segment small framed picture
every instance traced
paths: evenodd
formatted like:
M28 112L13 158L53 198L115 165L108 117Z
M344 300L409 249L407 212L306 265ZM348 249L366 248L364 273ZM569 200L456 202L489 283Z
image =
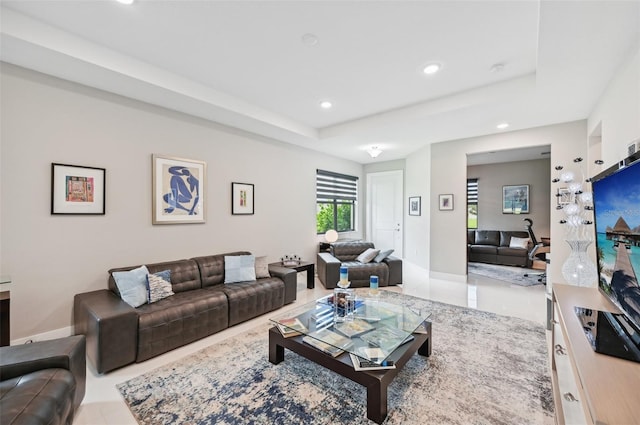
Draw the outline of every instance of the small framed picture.
M444 211L450 211L454 209L453 199L454 200L453 194L440 194L439 197L439 210Z
M232 182L232 215L250 215L254 214L254 184L240 183Z
M511 185L507 186L503 186L503 214L514 214L529 213L529 185Z
M557 198L557 202L558 206L563 206L568 204L571 203L571 193L569 188L565 187L561 188L559 188L558 187L556 196Z
M409 215L418 216L422 215L421 214L421 198L422 197L419 196L415 197L409 197Z
M152 159L152 224L168 224L205 223L206 162L153 154Z
M105 208L106 169L101 168L52 163L51 192L51 214L84 214L105 215Z

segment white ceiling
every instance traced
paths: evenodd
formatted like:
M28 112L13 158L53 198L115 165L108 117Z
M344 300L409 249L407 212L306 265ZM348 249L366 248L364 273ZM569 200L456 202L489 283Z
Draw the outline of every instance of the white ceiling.
M138 0L128 7L113 0L2 1L0 60L35 70L362 163L399 159L429 143L496 133L496 123L509 121L508 131L587 118L620 63L640 45L640 0L622 1L506 1L270 1ZM426 77L421 68L434 60L444 66L438 74ZM364 150L375 144L385 151L374 161ZM330 111L319 108L320 100L330 100L334 106ZM302 42L305 34L317 36L316 45ZM494 64L505 64L501 72L490 71Z

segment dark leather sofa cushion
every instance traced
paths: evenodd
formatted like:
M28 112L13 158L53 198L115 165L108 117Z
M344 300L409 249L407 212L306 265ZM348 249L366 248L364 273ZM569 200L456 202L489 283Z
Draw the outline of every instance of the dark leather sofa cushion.
M476 230L475 235L475 245L488 245L499 246L500 240L500 232L491 230Z
M76 383L73 375L70 371L65 369L54 368L41 370L0 382L0 423L7 424L60 425L72 423L74 414L74 395L76 391Z
M354 261L358 256L369 248L374 248L374 244L370 242L365 242L360 241L356 242L336 242L331 245L331 255L343 262Z
M282 280L278 278L262 278L257 281L251 282L241 282L224 285L222 290L226 294L229 304L229 326L232 326L281 307L284 305L285 286Z
M350 287L369 287L371 275L377 275L379 278L379 286L388 286L389 274L389 269L386 263L375 263L373 262L364 264L359 262L351 261L353 262L343 262L342 265L348 267L349 273Z
M220 288L206 288L177 293L174 295L154 303L141 306L136 310L139 316L138 331L138 343L136 361L140 362L186 344L197 340L228 327L229 307L225 293Z
M150 264L146 265L150 273L156 273L165 270L171 270L171 281L173 293L177 293L201 288L200 274L197 263L192 259L187 260L181 260ZM133 270L141 265L128 267L116 268L109 270L109 289L118 295L120 295L112 275L112 272Z
M513 237L524 238L529 238L529 236L528 232L524 231L500 231L500 246L503 247L508 247L510 246L511 238Z
M496 255L498 251L498 247L497 246L489 245L472 245L470 248L470 252L474 254L489 254Z
M250 252L242 251L228 253L208 256L195 257L193 259L197 264L200 270L202 282L202 287L205 288L211 286L220 285L224 284L225 274L225 269L224 256L252 255Z

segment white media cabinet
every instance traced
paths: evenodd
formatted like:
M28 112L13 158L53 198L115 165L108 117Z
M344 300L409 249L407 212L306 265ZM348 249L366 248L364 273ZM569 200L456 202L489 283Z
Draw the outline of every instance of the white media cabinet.
M561 284L553 284L553 307L551 359L552 379L557 423L571 425L583 424L594 425L615 425L640 424L640 363L635 362L597 353L590 346L574 310L575 306L615 312L620 311L601 294L597 288L584 288Z

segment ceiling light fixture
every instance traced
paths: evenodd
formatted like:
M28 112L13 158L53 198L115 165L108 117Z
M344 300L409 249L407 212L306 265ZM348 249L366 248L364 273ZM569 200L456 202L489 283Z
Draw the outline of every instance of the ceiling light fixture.
M379 156L383 151L377 146L373 146L369 148L368 147L367 151L369 155L373 158L375 158Z
M136 0L115 0L118 2L122 4L129 5L130 5Z
M324 109L328 109L332 108L333 105L332 104L330 101L324 100L326 101L322 101L319 103L320 107Z
M303 44L310 46L315 46L318 42L318 38L315 34L307 33L302 36L302 40Z
M496 63L490 67L490 72L494 73L498 73L504 70L505 64L503 63Z
M499 130L505 129L509 127L509 124L506 122L502 122L504 123L500 123L495 127L499 129L501 129Z
M441 65L437 63L433 63L428 65L423 68L423 72L428 75L432 75L436 73L441 69Z

